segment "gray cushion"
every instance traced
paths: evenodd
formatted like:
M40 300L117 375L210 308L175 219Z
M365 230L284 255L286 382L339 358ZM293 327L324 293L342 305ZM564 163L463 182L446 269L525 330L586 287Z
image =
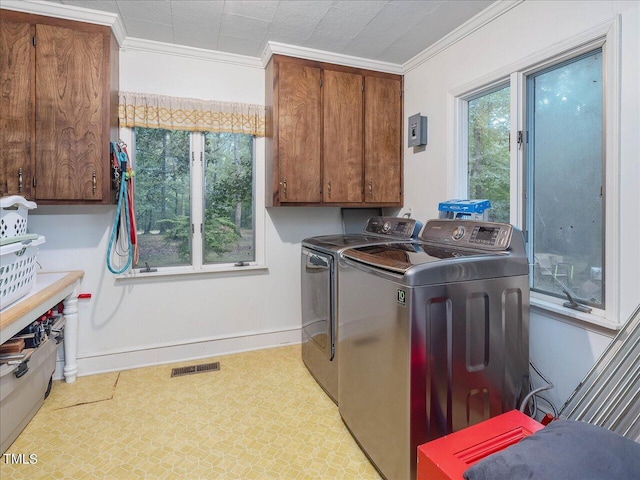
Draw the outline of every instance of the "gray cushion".
M541 430L505 450L491 455L469 468L463 475L466 480L556 480L625 480L640 479L640 444L601 427L577 421L563 420L556 420Z

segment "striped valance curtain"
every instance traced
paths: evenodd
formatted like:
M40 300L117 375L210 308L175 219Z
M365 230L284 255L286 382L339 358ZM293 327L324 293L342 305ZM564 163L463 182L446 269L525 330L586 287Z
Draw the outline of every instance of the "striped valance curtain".
M219 132L248 134L258 136L265 136L265 107L260 105L202 100L198 99L174 97L132 92L120 92L118 112L121 127L139 127L206 132Z

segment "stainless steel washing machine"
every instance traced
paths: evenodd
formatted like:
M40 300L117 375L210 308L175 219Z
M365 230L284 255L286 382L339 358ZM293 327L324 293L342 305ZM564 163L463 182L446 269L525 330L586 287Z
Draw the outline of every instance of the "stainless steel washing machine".
M529 293L528 266L522 233L507 224L452 220L431 220L426 223L420 235L420 242L358 247L344 250L339 261L339 377L338 400L340 414L353 436L383 476L389 480L414 479L416 474L416 448L421 444L517 407L529 389Z
M337 261L341 251L350 247L411 240L416 238L423 224L415 219L377 216L369 219L362 234L332 235L317 236L304 239L301 248L302 357L307 368L333 401L338 402L338 372L336 347L338 334L337 327L337 286L338 282Z

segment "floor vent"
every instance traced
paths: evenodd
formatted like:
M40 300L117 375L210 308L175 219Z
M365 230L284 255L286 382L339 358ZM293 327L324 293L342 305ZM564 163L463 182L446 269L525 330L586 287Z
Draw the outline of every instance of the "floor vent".
M182 367L177 368L173 368L171 372L171 378L175 377L193 374L220 370L220 364L221 363L217 362L212 363Z

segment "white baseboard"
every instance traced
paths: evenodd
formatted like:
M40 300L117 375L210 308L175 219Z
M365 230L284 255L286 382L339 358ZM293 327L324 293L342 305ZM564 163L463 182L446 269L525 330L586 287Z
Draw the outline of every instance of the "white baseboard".
M115 371L187 361L237 353L254 350L297 344L301 342L301 328L267 332L260 332L225 338L218 338L173 345L149 346L127 351L106 352L77 356L78 376L84 376ZM64 358L60 350L53 379L58 380L63 379Z

